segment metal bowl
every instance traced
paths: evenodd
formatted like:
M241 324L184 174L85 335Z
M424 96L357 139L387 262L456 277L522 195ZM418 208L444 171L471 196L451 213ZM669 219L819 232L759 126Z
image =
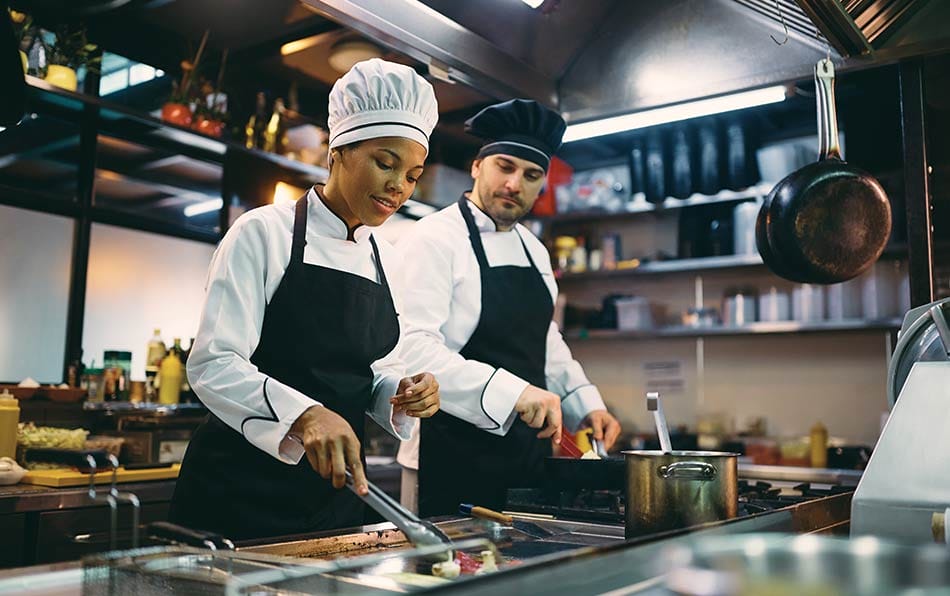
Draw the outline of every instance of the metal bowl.
M757 594L784 595L800 594L861 596L950 594L950 551L938 545L906 546L866 536L849 540L813 535L748 534L702 538L689 546L675 547L666 552L667 589L674 594L712 596Z

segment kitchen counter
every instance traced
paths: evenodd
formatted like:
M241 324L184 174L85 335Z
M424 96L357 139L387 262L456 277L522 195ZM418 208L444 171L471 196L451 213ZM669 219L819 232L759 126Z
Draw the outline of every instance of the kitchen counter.
M720 524L711 524L624 542L622 525L608 525L526 517L520 519L534 522L550 532L550 537L537 539L516 538L496 540L503 554L517 560L502 571L434 587L431 593L444 593L494 596L498 594L669 594L663 587L664 578L661 566L665 551L671 546L688 544L697 537L762 532L810 533L831 531L847 516L851 499L849 492ZM288 542L242 546L236 555L224 553L202 555L201 564L217 561L213 574L202 574L202 581L222 581L230 557L264 557L271 555L303 557L318 565L317 559L329 558L344 562L354 555L382 554L375 562L350 573L322 572L304 581L321 583L336 582L331 587L346 593L369 591L413 569L412 564L400 558L398 551L405 547L405 539L389 523L341 532L302 537ZM0 572L0 592L7 588L28 587L31 591L42 585L44 594L80 594L82 573L77 563L63 565L26 568ZM194 578L179 585L173 574L156 584L142 583L143 593L195 593ZM455 540L471 539L479 523L454 517L437 522ZM183 579L196 572L186 560L181 570ZM120 579L139 578L131 569L118 572ZM157 555L163 557L179 552L173 549ZM136 564L122 557L120 564ZM379 592L392 593L392 586ZM161 591L147 591L158 586ZM143 555L142 564L149 559Z
M26 484L0 486L0 535L4 536L4 546L0 550L0 569L14 567L74 560L91 553L109 550L111 518L108 505L90 501L87 485L64 488L56 488ZM141 503L141 525L167 520L169 506L175 489L175 479L119 483L119 491L135 493ZM368 477L388 492L398 498L401 468L390 458L372 460L367 467ZM119 504L118 511L117 548L131 548L131 510L129 504ZM98 484L97 491L109 491L109 484Z
M26 484L18 484L10 486L0 486L0 515L7 514L70 509L93 506L89 499L88 486L60 488ZM134 483L123 483L118 486L120 490L135 493L143 503L162 501L170 501L175 487L175 480L159 480ZM108 491L109 485L97 485L98 491Z

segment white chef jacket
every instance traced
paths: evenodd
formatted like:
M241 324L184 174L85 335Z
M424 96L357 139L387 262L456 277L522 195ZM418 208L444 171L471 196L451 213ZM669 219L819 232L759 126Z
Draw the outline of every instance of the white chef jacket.
M303 446L286 436L290 427L307 408L319 403L320 395L307 395L261 372L249 360L259 344L265 310L282 279L290 260L295 202L285 201L254 209L241 216L226 234L214 253L208 275L205 301L197 334L187 364L188 379L195 393L212 412L233 429L243 433L250 443L285 463L296 464L304 454ZM327 207L312 188L308 192L308 216L303 262L347 272L379 282L370 239L372 228L361 226L354 231L354 241L347 240L347 225ZM400 379L407 375L401 355L404 330L400 324L400 342L391 352L371 365L373 376L373 402L367 413L378 423L400 439L408 439L417 421L401 413L394 413L389 400L396 392ZM377 237L379 253L397 312L399 308L398 274L391 274L398 262L391 245ZM267 380L266 399L263 388Z
M529 383L506 370L462 357L459 353L474 333L481 314L481 284L479 264L471 245L467 228L456 203L415 223L397 245L403 276L403 318L406 329L404 357L410 369L432 372L440 385L441 409L492 434L505 435L516 418L515 403ZM588 379L579 363L574 359L556 324L552 320L547 335L545 373L548 390L562 397L562 410L565 427L574 432L592 410L606 409L599 391ZM552 303L556 301L557 287L547 250L538 239L519 223L509 232L498 232L493 220L470 201L468 205L480 234L489 266L531 266L522 245L523 241L551 294ZM413 439L401 445L397 460L403 465L414 469L418 467L418 433L414 433Z

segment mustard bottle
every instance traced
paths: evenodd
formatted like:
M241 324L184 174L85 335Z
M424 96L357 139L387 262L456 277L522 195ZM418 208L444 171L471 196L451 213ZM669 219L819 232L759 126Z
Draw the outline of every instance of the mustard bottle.
M184 373L182 363L179 356L179 352L173 348L162 360L159 369L159 403L164 404L175 404L179 403L182 379ZM177 345L180 341L176 338L175 342Z
M810 466L816 468L827 468L828 429L820 422L817 422L810 430Z
M5 389L0 396L0 457L6 457L15 458L17 442L17 432L20 410L17 399Z

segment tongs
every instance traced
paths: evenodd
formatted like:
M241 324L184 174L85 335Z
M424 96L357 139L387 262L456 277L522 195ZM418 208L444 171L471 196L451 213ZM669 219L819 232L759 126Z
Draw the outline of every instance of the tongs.
M368 494L362 495L356 491L351 473L346 471L346 484L356 495L385 519L394 524L414 546L424 546L448 544L452 543L448 536L439 528L430 522L423 520L405 508L372 482L367 481ZM453 557L453 551L449 550L444 553L450 561Z

